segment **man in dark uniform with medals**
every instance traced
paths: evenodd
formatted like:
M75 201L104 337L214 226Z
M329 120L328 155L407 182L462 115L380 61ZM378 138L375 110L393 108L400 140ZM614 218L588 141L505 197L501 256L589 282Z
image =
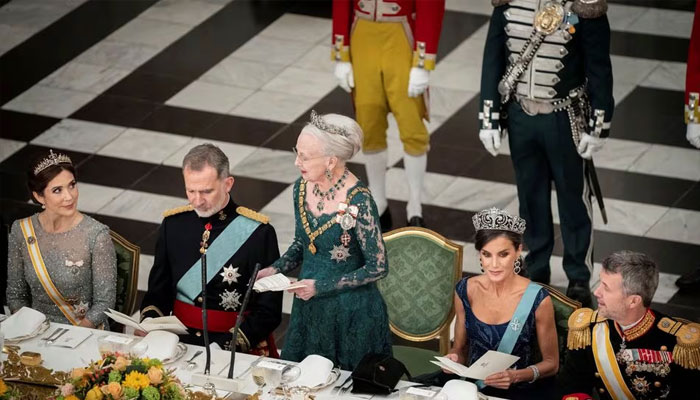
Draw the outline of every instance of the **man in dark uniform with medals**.
M566 362L560 371L558 383L562 398L568 400L582 400L591 398L591 393L595 391L600 399L688 399L697 397L696 385L700 377L700 324L682 322L664 315L649 308L659 280L658 266L644 254L627 251L620 251L609 256L604 260L600 276L600 284L595 292L599 307L596 311L586 308L576 310L569 319Z
M515 172L521 216L531 223L524 239L529 251L526 261L531 279L545 283L550 281L550 259L554 243L554 233L551 206L552 180L557 193L561 232L564 245L563 266L569 280L567 295L587 305L591 302L589 284L592 267L593 230L592 225L591 189L597 197L602 210L602 200L591 158L593 153L602 147L609 131L614 105L612 94L612 71L609 53L610 30L606 14L607 6L605 0L492 0L494 7L485 47L481 82L480 139L491 154L496 156L504 135L508 132L511 156Z
M208 328L210 341L218 343L222 348L231 348L231 329L235 323L247 286L256 263L267 266L280 257L275 230L265 216L235 204L229 194L235 179L230 175L228 157L217 147L208 143L192 148L183 160L183 173L189 205L166 211L159 231L154 264L149 276L148 289L141 306L141 318L174 314L187 326L189 334L181 337L181 341L203 346L201 254L206 251L207 263L206 307L208 311ZM282 294L275 292L260 293L252 292L235 346L238 351L256 354L278 356L272 334L281 321Z

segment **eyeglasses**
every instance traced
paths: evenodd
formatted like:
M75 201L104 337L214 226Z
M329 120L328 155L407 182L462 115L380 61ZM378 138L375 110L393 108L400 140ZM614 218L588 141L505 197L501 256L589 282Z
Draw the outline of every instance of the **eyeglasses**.
M320 158L327 157L322 155L320 156L312 157L308 157L300 155L296 146L293 146L292 149L296 157L296 158L300 160L300 162L304 163L311 160Z

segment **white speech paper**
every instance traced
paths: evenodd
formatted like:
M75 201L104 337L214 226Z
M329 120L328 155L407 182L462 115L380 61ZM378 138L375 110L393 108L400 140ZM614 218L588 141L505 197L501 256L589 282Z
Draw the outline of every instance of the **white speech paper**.
M439 362L430 361L433 363L460 376L475 379L484 379L488 376L494 373L501 372L507 369L517 361L520 357L505 353L489 350L469 367L457 363L445 357L435 357Z

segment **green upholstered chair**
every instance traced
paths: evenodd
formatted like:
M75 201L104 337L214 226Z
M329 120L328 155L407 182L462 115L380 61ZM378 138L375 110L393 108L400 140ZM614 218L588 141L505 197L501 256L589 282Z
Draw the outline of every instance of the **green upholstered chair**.
M556 288L546 284L537 283L542 286L549 292L552 302L554 310L559 348L560 363L560 367L564 365L567 349L566 345L568 332L568 321L569 317L574 311L582 306L581 303L568 297ZM541 360L541 355L538 346L534 346L532 357L535 362Z
M135 312L138 286L138 276L140 252L140 247L130 242L120 235L113 231L109 231L116 252L117 264L117 292L115 309L118 311L131 316Z
M463 250L461 246L428 229L413 227L409 227L391 231L384 235L388 256L389 274L377 283L387 305L391 330L396 335L410 342L422 342L438 338L440 354L445 355L449 349L449 328L455 313L453 300L456 282L461 278ZM434 371L438 368L428 362L437 352L416 347L394 346L394 356L405 364L413 376Z

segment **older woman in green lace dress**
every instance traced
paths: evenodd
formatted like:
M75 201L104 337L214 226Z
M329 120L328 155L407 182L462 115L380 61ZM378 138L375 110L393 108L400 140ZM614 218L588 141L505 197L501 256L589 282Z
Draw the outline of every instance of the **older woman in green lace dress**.
M345 163L357 153L362 144L362 130L353 119L336 114L318 115L312 111L311 122L304 127L299 136L294 150L297 156L295 164L301 171L301 177L294 183L295 237L293 243L282 257L271 266L260 271L259 278L280 272L284 274L300 266L299 280L305 286L293 290L295 297L288 331L282 357L289 360L299 361L311 353L326 357L342 368L352 370L367 352L391 354L390 332L386 306L375 282L388 274L385 244L381 234L377 209L366 185L346 169Z

